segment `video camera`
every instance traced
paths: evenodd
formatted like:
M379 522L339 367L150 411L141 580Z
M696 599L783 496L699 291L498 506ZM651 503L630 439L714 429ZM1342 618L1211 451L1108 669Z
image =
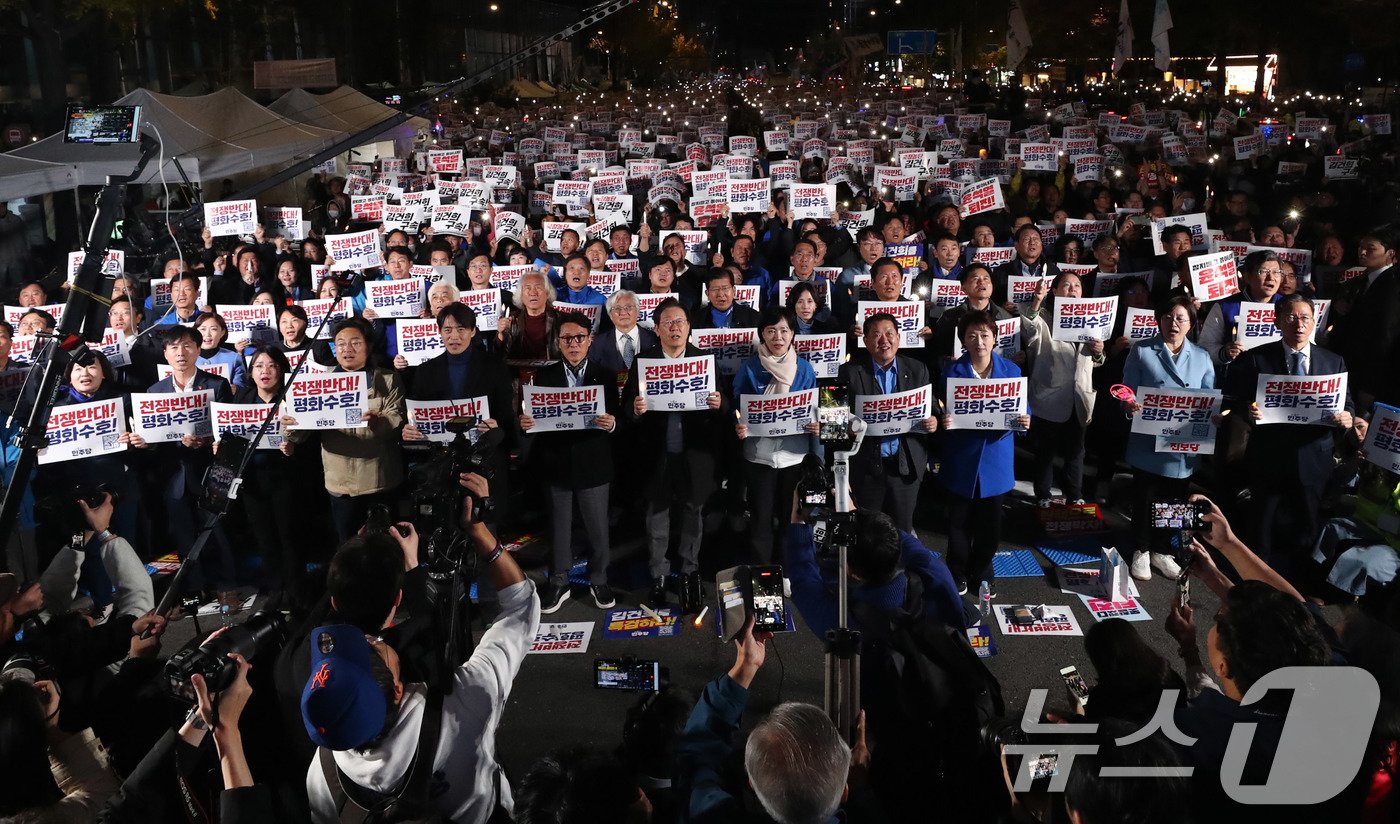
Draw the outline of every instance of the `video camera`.
M41 498L35 503L35 519L39 522L57 525L66 532L80 532L87 528L86 516L79 502L83 502L90 508L95 508L101 505L106 494L111 494L113 506L121 503L121 496L104 484L87 484L79 483L65 490L52 493Z
M472 500L472 523L494 518L496 504L490 495L480 496L461 486L459 479L463 473L475 473L489 480L495 475L488 461L504 437L500 429L489 430L474 443L468 435L478 423L475 415L450 419L445 426L455 437L447 444L429 444L429 457L413 469L408 480L419 532L424 535L429 556L446 556L455 561L461 555L451 549L461 532L462 499L464 495Z
M274 611L259 611L246 621L204 641L200 646L183 648L167 661L164 672L167 688L171 695L193 703L197 699L191 679L194 674L202 675L210 693L220 692L229 686L237 675L237 663L227 656L231 653L237 653L250 660L263 650L280 646L286 639L286 626L280 614Z

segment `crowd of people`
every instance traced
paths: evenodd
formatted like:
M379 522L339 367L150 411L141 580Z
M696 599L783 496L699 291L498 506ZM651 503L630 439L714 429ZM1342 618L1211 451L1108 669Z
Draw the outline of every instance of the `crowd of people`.
M1282 737L1289 706L1244 697L1276 668L1351 665L1374 674L1383 695L1360 769L1318 806L1268 806L1272 820L1392 820L1397 727L1388 607L1333 628L1317 605L1342 600L1317 540L1361 475L1384 472L1361 458L1371 419L1400 401L1400 231L1390 119L1324 110L1278 118L1187 110L1175 95L1141 100L1016 91L974 108L952 91L750 86L509 111L490 106L444 112L433 145L313 179L307 186L308 234L264 220L246 237L207 227L151 264L109 277L108 340L65 366L55 408L117 399L116 433L99 453L39 462L0 576L0 647L22 674L0 678L0 771L17 779L0 800L3 821L210 819L349 821L369 810L390 820L562 822L734 821L752 813L785 824L927 819L930 787L957 821L1212 821L1246 814L1226 779L1231 724L1257 723L1256 752ZM729 759L768 635L746 627L735 642L736 663L693 700L677 686L637 704L618 754L564 750L511 777L496 762L495 729L541 619L574 597L602 610L629 602L698 613L707 602L701 573L732 562L784 565L802 621L821 637L837 623L834 585L795 497L809 455L830 461L815 414L774 435L748 412L754 400L828 389L874 428L882 396L928 395L914 415L865 437L849 464L856 523L850 566L854 623L868 634L866 712L850 741L818 707L783 703L750 730L738 773ZM935 649L965 651L980 592L995 598L994 558L1019 479L1035 512L1120 513L1132 578L1199 579L1222 598L1201 655L1196 620L1184 597L1167 621L1182 660L1168 661L1118 618L1094 624L1084 641L1099 678L1078 709L1098 731L1031 736L1014 722L978 717L968 684L983 675L952 652L945 714L919 728L883 664L905 634L889 617L952 630ZM193 680L196 707L167 734L165 698L153 694L165 626L144 561L188 554L202 528L206 473L229 446L211 412L222 405L256 405L270 423L230 511L177 581L191 609L255 586L299 623L275 662L235 655L224 684ZM481 446L472 470L460 473L461 535L493 600L491 625L463 660L439 661L421 499L444 492L423 470L461 438ZM44 351L67 286L35 262L6 268L16 303L0 326L0 382ZM1327 413L1274 423L1256 401L1263 376L1346 376ZM1178 441L1134 428L1153 390L1219 391L1208 422ZM993 429L963 425L948 383L1025 379L1017 406ZM291 374L356 378L339 422L283 401ZM144 396L206 394L204 426L157 437L135 406ZM547 566L529 577L501 542L535 524L548 525ZM1194 500L1205 514L1194 540L1151 526L1153 504ZM1060 311L1092 296L1117 298L1100 332L1066 336ZM613 551L622 536L642 536L647 586L624 586ZM280 733L244 747L238 719L253 692ZM1030 743L1046 750L1103 743L1059 782ZM1091 771L1185 767L1194 777L1094 779ZM1158 717L1163 693L1176 728L1117 742ZM681 404L648 368L688 375ZM19 450L17 415L5 425L7 483ZM382 301L379 284L413 280L407 301ZM1224 292L1207 293L1201 262L1224 272ZM717 524L737 524L743 540L717 548ZM542 404L536 390L588 390ZM1242 774L1263 782L1270 765L1251 761ZM262 323L244 323L241 310L263 305ZM582 557L587 585L569 582ZM1027 147L1047 145L1049 169Z

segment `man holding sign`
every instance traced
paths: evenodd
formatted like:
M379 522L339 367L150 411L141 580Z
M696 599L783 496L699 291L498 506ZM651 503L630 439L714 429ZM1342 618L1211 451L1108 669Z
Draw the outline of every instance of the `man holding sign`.
M877 312L864 320L865 352L858 352L839 370L838 383L847 386L855 404L855 414L865 417L868 426L886 416L906 411L910 423L905 434L866 437L859 452L851 459L851 492L862 508L886 511L902 531L913 532L913 515L921 483L928 466L927 434L936 431L938 422L933 412L931 396L920 401L916 394L920 390L932 393L927 367L919 361L900 355L901 331L895 318L888 313Z
M610 486L614 476L610 433L616 429L619 404L616 373L588 358L592 338L590 321L580 313L562 313L555 327L562 359L536 372L534 386L522 386L525 395L519 422L522 431L543 430L551 423L546 418L578 417L574 410L587 409L595 414L582 428L565 431L562 427L529 436L540 441L529 453L548 482L552 514L552 561L549 587L541 592L541 613L554 613L570 596L568 576L573 560L573 504L576 497L591 551L588 563L591 599L599 610L615 606L615 599L607 582L610 544L608 516Z
M1279 293L1283 280L1283 269L1276 253L1269 251L1251 253L1245 260L1242 282L1245 291L1229 295L1214 305L1206 315L1198 342L1211 356L1213 362L1220 366L1229 364L1245 350L1240 340L1239 328L1242 303L1275 303L1279 298Z
M1283 339L1251 349L1229 367L1227 383L1227 406L1238 416L1256 424L1248 439L1246 454L1251 513L1248 541L1262 559L1287 576L1303 572L1303 560L1320 528L1319 513L1323 493L1334 468L1334 451L1339 428L1343 434L1355 429L1358 438L1364 438L1366 422L1353 416L1355 409L1348 391L1342 409L1326 417L1326 422L1257 425L1265 415L1254 401L1261 376L1317 376L1346 375L1347 368L1341 356L1310 343L1316 317L1312 300L1295 293L1281 298L1274 304L1275 322Z
M691 328L685 308L675 299L666 299L653 311L653 321L660 345L641 352L631 368L622 399L623 412L636 429L637 460L652 456L647 472L647 530L650 536L650 573L653 583L648 605L658 609L666 603L666 580L671 568L666 556L669 545L672 507L681 509L681 532L678 550L682 559L681 604L698 604L700 588L698 556L703 530L701 506L717 487L716 457L723 450L731 413L721 393L714 391L715 361L689 343ZM685 395L699 403L686 403L687 411L667 411L660 398Z

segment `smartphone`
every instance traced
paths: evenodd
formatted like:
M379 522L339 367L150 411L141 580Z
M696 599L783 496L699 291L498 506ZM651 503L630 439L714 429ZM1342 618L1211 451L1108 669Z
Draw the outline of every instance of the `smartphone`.
M1148 226L1151 220L1150 216L1145 214L1135 214L1130 216L1130 223L1140 228Z
M658 690L660 682L660 669L659 662L640 659L624 658L595 658L595 688L654 692Z
M1039 780L1053 777L1058 775L1058 753L1051 751L1038 754L1029 761L1027 768L1033 780Z
M848 451L853 445L853 436L850 429L850 413L848 388L844 386L821 386L818 401L819 440L823 444L831 447L837 451Z
M226 433L219 441L217 454L205 473L200 504L207 512L222 513L227 511L231 501L238 494L234 482L244 457L251 445L249 440L237 435Z
M1196 531L1203 531L1208 528L1202 517L1209 512L1209 505L1204 502L1179 500L1152 501L1150 515L1151 528Z
M787 630L787 618L782 570L781 566L756 566L750 568L752 600L752 608L755 621L754 631L782 632Z
M1082 707L1088 705L1088 686L1075 666L1071 665L1060 669L1060 673L1068 688Z

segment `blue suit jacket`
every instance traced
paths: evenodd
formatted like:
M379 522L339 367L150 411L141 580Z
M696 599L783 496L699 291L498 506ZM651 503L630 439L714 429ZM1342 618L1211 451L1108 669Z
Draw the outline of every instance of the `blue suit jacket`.
M943 457L939 470L939 480L948 491L965 498L992 497L1010 491L1014 486L1014 432L1010 430L983 431L957 429L944 432ZM936 387L937 395L946 402L947 378L976 378L968 353L964 353L959 359L948 364L944 372L944 379ZM1017 365L993 352L991 377L998 379L1022 377L1022 372Z
M1174 360L1159 336L1135 345L1130 351L1124 370L1124 384L1139 393L1143 388L1215 389L1215 367L1206 351L1187 340L1178 356ZM1170 478L1186 478L1193 474L1199 461L1199 456L1155 451L1155 436L1143 434L1130 434L1126 457L1130 466Z
M205 472L212 459L212 450L207 447L192 449L179 444L157 444L156 454L159 460L167 463L163 473L168 472L165 489L167 495L178 498L187 493L199 494ZM229 404L233 397L229 382L221 377L197 369L192 382L194 390L213 390L212 401ZM148 388L148 393L175 393L173 377L166 377Z

